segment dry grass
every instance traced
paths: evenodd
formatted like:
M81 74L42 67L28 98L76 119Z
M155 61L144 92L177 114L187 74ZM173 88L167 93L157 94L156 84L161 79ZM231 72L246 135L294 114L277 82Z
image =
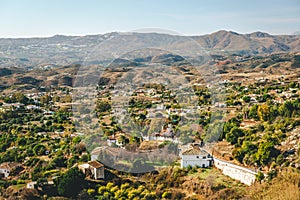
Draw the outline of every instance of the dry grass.
M163 141L143 141L140 146L139 149L142 150L149 150L156 149L160 146L159 145L163 143Z
M269 183L258 183L254 185L249 188L249 196L254 200L300 200L300 172L294 169L290 168L283 171L275 178Z

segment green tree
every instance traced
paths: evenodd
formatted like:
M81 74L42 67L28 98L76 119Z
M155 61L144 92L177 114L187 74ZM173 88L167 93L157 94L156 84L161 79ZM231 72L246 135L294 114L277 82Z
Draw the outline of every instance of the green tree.
M239 127L241 122L240 121L240 120L234 117L235 118L232 118L226 122L225 123L223 127L223 131L221 132L220 139L221 140L225 138L226 134L230 132L232 128L237 127Z
M70 197L76 197L77 195L81 190L83 188L85 176L78 168L75 167L70 169L64 174L63 175L58 182L57 189L58 187L58 193L63 196Z
M80 143L81 141L81 137L79 136L77 136L73 138L72 143L76 144L75 145Z
M238 142L238 138L241 137L245 136L244 135L244 131L241 129L237 127L233 127L230 131L230 132L226 134L226 140L232 144L236 144Z
M257 114L258 106L259 105L253 105L250 109L248 115L248 117L253 119L258 120L259 118Z
M66 167L67 166L66 163L67 160L62 156L58 156L56 157L52 160L52 164L53 163L55 167Z
M280 154L280 151L273 146L275 145L271 142L261 142L259 145L258 150L256 154L256 159L258 163L258 164L265 165L269 164L273 158L275 161L276 157Z
M292 117L293 112L295 109L293 103L290 101L286 101L283 105L279 107L279 113L284 117Z
M33 151L35 154L36 155L41 156L39 155L44 155L46 150L46 147L45 146L41 144L36 144L38 145L34 146Z
M40 102L45 105L48 105L51 100L52 100L51 96L46 94L46 95L41 96L40 98Z
M27 141L26 139L22 137L23 138L18 138L17 142L18 144L18 146L22 146L26 145Z
M101 112L105 112L110 111L111 107L110 103L106 101L98 101L96 105L96 109L97 111L103 113Z
M264 174L260 171L256 174L256 180L260 182L265 178Z
M267 104L263 104L259 106L257 112L258 115L261 121L268 121L269 119L270 113L269 106Z
M251 97L247 95L248 96L244 96L243 99L244 102L249 103L251 99Z
M79 161L79 156L77 155L75 155L70 158L69 159L67 162L67 167L70 168L76 163Z
M29 100L24 94L20 92L17 92L13 94L11 98L12 101L15 102L21 102L19 103L27 104L27 103Z

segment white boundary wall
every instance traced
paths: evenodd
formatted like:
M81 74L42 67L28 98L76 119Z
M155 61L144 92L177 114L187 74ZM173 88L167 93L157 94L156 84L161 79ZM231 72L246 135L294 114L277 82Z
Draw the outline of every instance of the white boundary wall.
M251 170L234 164L224 161L221 160L214 157L214 166L222 171L223 173L224 174L234 179L238 180L247 185L250 185L255 182L255 180L257 172Z

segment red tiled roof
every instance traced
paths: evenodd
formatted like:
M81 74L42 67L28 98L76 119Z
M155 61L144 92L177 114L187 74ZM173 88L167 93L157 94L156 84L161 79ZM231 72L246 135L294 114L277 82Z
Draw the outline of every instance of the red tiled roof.
M192 148L185 150L187 151L182 152L182 155L207 155L208 153L202 150L198 147L192 147Z
M96 168L100 168L104 166L103 164L99 163L100 162L93 160L95 161L89 161L88 164L93 167Z

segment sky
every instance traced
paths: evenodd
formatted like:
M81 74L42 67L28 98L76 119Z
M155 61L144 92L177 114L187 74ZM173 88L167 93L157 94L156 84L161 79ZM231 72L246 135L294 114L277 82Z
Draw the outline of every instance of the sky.
M300 31L300 0L250 0L246 1L238 0L0 0L0 38L33 37L49 37L57 34L66 35L80 35L101 34L111 32L130 32L136 30L147 28L157 28L172 31L182 35L201 35L211 33L220 30L228 30L240 33L249 33L257 31L266 32L272 34L292 34L297 31Z

